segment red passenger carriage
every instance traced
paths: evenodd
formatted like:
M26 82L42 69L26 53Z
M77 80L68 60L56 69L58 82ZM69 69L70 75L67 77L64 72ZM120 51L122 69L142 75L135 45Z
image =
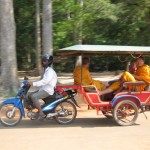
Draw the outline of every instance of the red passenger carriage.
M139 81L137 82L128 82L124 83L124 85L128 85L129 89L128 91L122 92L119 93L112 98L111 101L103 101L99 96L97 91L98 91L96 87L92 85L95 90L96 91L90 92L85 89L89 87L88 86L76 85L69 85L57 86L56 90L65 92L64 89L66 88L73 89L82 94L83 94L89 106L90 106L96 110L97 114L99 114L99 111L103 111L102 112L106 117L110 118L114 118L116 122L120 125L124 125L125 126L134 124L138 116L139 112L143 112L150 109L150 91L148 88L146 91L142 91L138 92L133 91L133 87L139 85L137 86L141 86L146 83L143 81ZM59 50L58 54L67 56L68 55L72 55L77 56L82 55L80 56L87 55L117 55L134 55L138 56L143 55L150 55L150 47L126 46L115 46L95 45L77 45L69 47Z

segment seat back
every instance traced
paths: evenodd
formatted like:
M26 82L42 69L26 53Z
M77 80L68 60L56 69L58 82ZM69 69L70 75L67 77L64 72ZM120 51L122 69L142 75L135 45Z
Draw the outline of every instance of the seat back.
M87 100L88 100L90 104L102 103L101 102L101 100L98 94L98 89L93 85L90 85L86 86L82 86L85 92Z
M145 86L146 85L146 87L144 89L144 91L150 91L150 84L144 81L137 81L135 82L126 82L122 85L124 86L128 86L129 90L132 91L136 91L135 88L136 90L136 86Z

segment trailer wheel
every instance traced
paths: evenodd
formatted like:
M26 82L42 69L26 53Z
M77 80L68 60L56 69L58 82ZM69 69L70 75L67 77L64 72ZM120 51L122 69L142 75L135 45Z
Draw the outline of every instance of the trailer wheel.
M137 119L138 115L138 108L137 106L133 101L129 100L122 100L124 101L120 101L115 107L113 111L113 116L114 118L117 123L118 124L122 126L129 126L134 124Z

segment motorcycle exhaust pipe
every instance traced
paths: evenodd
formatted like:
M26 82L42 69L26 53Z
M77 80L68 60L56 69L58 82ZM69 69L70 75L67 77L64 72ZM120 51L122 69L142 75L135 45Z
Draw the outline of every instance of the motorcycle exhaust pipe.
M50 113L48 114L47 114L46 118L52 118L50 117L58 116L58 113Z

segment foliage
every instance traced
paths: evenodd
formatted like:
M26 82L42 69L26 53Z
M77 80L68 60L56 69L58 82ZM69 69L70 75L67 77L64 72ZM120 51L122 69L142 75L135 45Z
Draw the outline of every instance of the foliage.
M53 48L55 50L68 46L76 44L79 39L82 39L82 44L94 44L117 45L131 45L146 46L150 46L150 35L149 37L150 29L150 1L148 0L109 0L83 0L83 7L75 0L53 0L53 39L54 43ZM15 12L15 16L17 27L17 49L18 63L19 69L29 69L35 67L35 34L34 30L35 26L35 0L14 0ZM97 58L93 60L92 59L92 63L101 62L101 64L105 64L103 69L99 69L99 71L104 70L124 69L124 63L119 64L115 58L111 59L107 58ZM66 70L68 63L71 64L75 63L75 58L72 58L70 63L64 57L62 65L59 65L60 61L56 65L56 71L68 71L69 69ZM71 65L71 72L74 65Z
M17 46L17 57L19 70L22 70L27 69L34 66L31 64L35 64L35 43L35 1L33 0L25 0L27 1L21 0L14 0L15 22L16 20L16 30L17 42L16 40Z

